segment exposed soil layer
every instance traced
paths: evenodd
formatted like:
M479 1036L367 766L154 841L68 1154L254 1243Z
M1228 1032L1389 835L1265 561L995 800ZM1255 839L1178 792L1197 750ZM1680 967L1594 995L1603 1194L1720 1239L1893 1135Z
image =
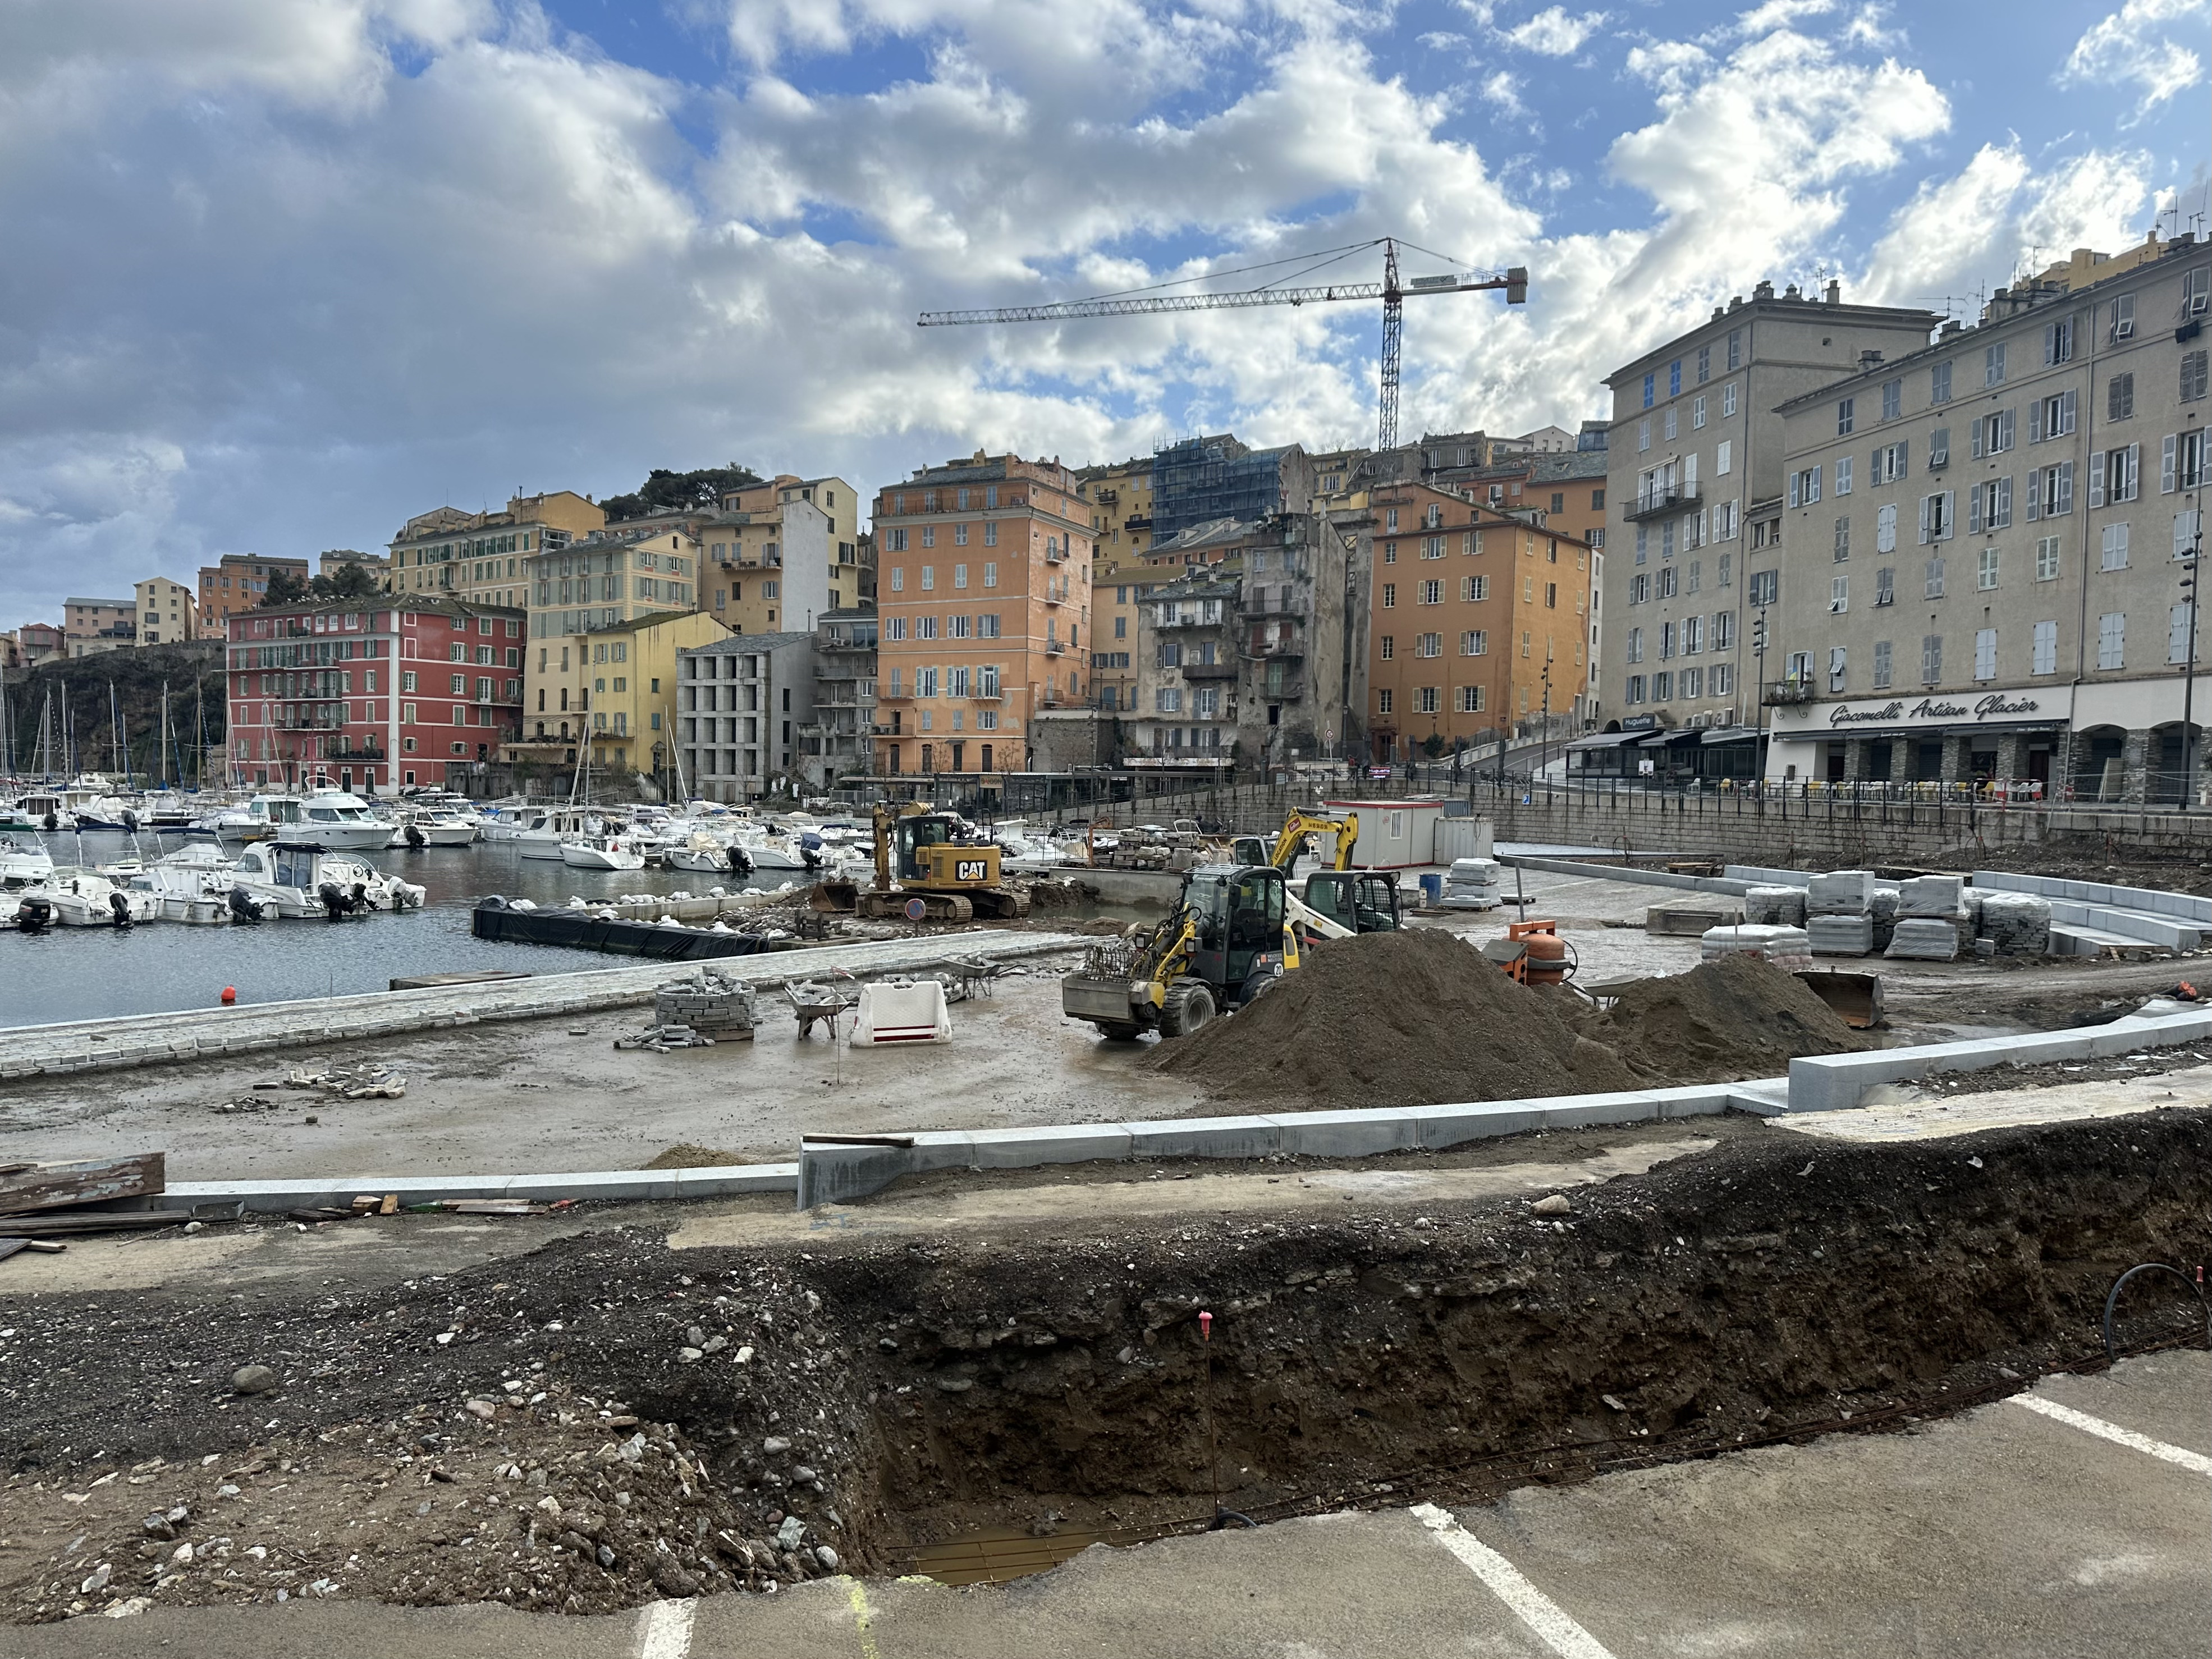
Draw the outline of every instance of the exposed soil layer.
M1727 1081L1783 1073L1791 1058L1853 1051L1876 1045L1856 1031L1795 975L1756 957L1741 954L1700 964L1686 973L1644 980L1627 986L1604 1014L1583 1024L1583 1034L1613 1048L1630 1066L1654 1079L1680 1084Z
M2155 1077L2179 1072L2196 1071L2212 1064L2212 1042L2199 1042L2079 1060L2007 1065L1971 1073L1932 1073L1911 1085L1931 1095L1965 1096Z
M1413 1105L1632 1089L1639 1079L1616 1053L1577 1034L1556 992L1531 990L1515 982L1471 945L1441 929L1417 928L1339 940L1316 951L1304 966L1251 1006L1188 1038L1161 1043L1146 1060L1160 1070L1202 1082L1224 1096L1296 1103L1318 1109Z
M1564 1215L1511 1198L1408 1209L1334 1205L1277 1220L1041 1225L987 1239L825 1233L806 1250L666 1249L659 1236L629 1228L586 1234L448 1279L331 1293L289 1280L257 1299L170 1291L17 1299L0 1317L0 1442L15 1462L0 1497L0 1595L15 1618L52 1618L148 1594L172 1602L273 1600L277 1589L562 1608L757 1583L826 1565L765 1544L783 1515L862 1570L901 1565L906 1544L972 1524L1117 1530L1202 1519L1212 1508L1203 1402L1210 1374L1225 1502L1262 1517L1348 1502L1475 1499L1528 1480L1936 1413L2094 1354L2104 1291L2132 1263L2193 1261L2212 1184L2212 1110L2182 1111L1899 1146L1809 1145L1794 1136L1727 1135L1712 1151L1576 1193ZM210 1547L182 1566L142 1529L147 1511L173 1498L192 1510L179 1537ZM2123 1310L2123 1339L2179 1329L2173 1301L2153 1289ZM254 1362L278 1371L273 1393L234 1397L231 1368Z

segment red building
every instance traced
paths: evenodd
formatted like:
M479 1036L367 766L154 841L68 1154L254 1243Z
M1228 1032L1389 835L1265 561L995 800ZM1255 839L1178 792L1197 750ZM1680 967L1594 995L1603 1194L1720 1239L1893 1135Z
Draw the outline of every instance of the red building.
M410 784L461 787L521 731L526 612L425 598L398 611L345 600L242 612L228 617L229 778L238 787L297 787L323 777L343 788L388 793Z

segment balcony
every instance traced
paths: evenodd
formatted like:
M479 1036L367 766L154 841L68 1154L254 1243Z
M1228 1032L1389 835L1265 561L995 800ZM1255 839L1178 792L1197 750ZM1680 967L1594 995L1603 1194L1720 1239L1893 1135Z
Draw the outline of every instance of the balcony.
M977 689L967 694L965 701L999 704L1005 702L1005 695L1002 690L992 689Z
M389 758L387 751L381 747L374 744L362 747L325 748L322 757L328 760L381 762Z
M1677 483L1664 486L1656 486L1640 492L1623 507L1623 517L1631 522L1647 518L1658 516L1694 506L1700 495L1700 487L1697 483Z
M1069 648L1066 642L1054 639L1048 639L1044 647L1045 655L1054 657L1065 655Z
M1186 663L1180 665L1183 678L1188 682L1235 680L1239 672L1237 665L1235 662Z
M1149 532L1153 525L1153 518L1148 514L1132 514L1123 521L1123 530L1133 532Z
M1812 680L1786 680L1768 684L1760 700L1765 706L1778 707L1809 704L1815 700L1816 688Z
M1172 621L1156 622L1155 628L1158 630L1179 629L1204 627L1218 627L1223 625L1223 617L1218 614L1209 618L1202 617L1179 617Z
M1248 645L1240 651L1240 657L1246 661L1303 661L1306 653L1302 641L1283 641L1264 645Z

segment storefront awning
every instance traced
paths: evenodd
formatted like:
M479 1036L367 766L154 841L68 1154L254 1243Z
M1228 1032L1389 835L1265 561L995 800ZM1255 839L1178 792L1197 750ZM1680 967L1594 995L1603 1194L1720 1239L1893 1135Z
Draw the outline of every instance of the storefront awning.
M1705 746L1724 743L1754 742L1761 736L1757 728L1742 726L1711 727L1703 732L1701 741Z
M1568 751L1614 748L1634 742L1644 734L1631 731L1596 734L1571 740L1565 745Z

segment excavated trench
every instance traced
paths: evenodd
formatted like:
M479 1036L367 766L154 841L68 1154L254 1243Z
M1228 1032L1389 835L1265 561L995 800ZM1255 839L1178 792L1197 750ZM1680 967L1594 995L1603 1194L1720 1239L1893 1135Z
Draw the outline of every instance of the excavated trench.
M283 1470L259 1513L296 1504L295 1574L326 1573L351 1593L416 1602L487 1599L570 1612L851 1570L1001 1577L1081 1547L1206 1525L1219 1504L1259 1521L1345 1504L1477 1501L1516 1485L1838 1431L1899 1428L2020 1388L2050 1369L2101 1363L2099 1316L2113 1278L2140 1261L2201 1261L2212 1213L2212 1112L2177 1110L1905 1145L1847 1146L1772 1130L1722 1135L1711 1150L1574 1192L1570 1213L1540 1214L1528 1199L1464 1201L1423 1214L1396 1205L1044 1227L991 1238L842 1234L808 1251L667 1247L642 1228L591 1231L445 1279L264 1303L246 1320L220 1300L49 1297L10 1308L0 1397L15 1461L0 1532L32 1527L29 1480L90 1482L92 1448L117 1465L160 1454L179 1473L225 1449ZM2123 1309L2122 1346L2201 1339L2202 1316L2168 1280ZM226 1417L201 1386L252 1360L283 1372L283 1391ZM19 1617L61 1617L76 1573L40 1566L5 1589ZM134 1494L103 1522L97 1494L67 1524L139 1552ZM163 1587L166 1600L272 1598L263 1573ZM775 1540L794 1518L805 1543Z

